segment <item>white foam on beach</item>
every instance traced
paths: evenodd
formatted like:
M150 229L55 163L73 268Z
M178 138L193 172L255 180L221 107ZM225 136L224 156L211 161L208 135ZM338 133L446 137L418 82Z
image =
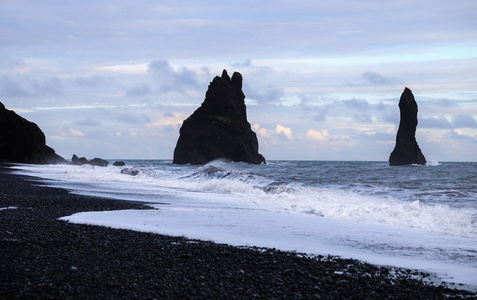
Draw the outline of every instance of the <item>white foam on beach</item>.
M3 210L7 210L16 209L18 208L14 206L11 206L7 207L0 207L0 211Z
M191 180L165 170L153 170L162 174L121 175L118 168L93 168L89 166L21 166L26 173L37 172L35 175L54 180L48 184L63 187L80 194L150 202L153 209L81 213L60 218L69 222L98 225L206 240L240 246L270 247L285 250L325 255L330 254L359 259L376 264L418 269L435 273L445 281L468 284L477 286L477 244L475 224L472 220L472 212L440 206L425 205L416 200L408 202L393 199L365 196L346 191L295 186L278 186L271 191L260 188L260 179L247 182L233 178L233 174L222 174L225 178L195 178Z
M175 194L187 191L225 195L243 195L241 202L251 203L264 209L293 214L307 214L323 217L347 220L401 228L415 228L438 234L472 238L477 238L477 210L466 208L459 209L440 204L429 205L417 199L407 201L386 197L363 195L350 191L326 188L308 187L290 184L268 187L262 178L249 180L245 182L234 177L230 170L220 170L213 174L220 178L204 176L203 172L211 172L204 167L197 168L201 172L175 173L167 169L156 169L142 172L135 176L121 174L120 169L115 167L101 168L94 168L90 166L51 166L23 166L24 170L36 172L41 169L41 176L62 181L62 186L69 182L73 191L94 196L114 197L119 199L145 201L160 201L152 196L167 193Z

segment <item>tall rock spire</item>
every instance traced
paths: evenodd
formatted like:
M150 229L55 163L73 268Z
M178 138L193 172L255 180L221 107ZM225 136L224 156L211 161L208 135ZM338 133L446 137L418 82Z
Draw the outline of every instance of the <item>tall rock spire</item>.
M391 166L417 164L426 164L426 160L419 147L415 138L415 134L418 122L417 116L418 110L417 104L411 90L407 86L402 94L399 102L400 114L400 123L396 138L396 145L389 158L389 162Z
M221 158L229 160L257 164L264 163L265 159L258 151L258 141L256 135L252 130L250 124L247 120L245 101L245 96L242 90L242 75L236 71L230 78L225 69L221 77L215 77L209 86L203 103L191 116L184 121L180 131L180 135L174 153L173 163L182 164L205 164L213 160Z

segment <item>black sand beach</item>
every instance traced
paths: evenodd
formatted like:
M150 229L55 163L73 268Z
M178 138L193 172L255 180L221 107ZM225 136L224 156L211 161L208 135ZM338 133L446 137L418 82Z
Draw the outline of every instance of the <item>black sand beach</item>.
M57 219L77 212L128 209L148 209L141 203L73 195L62 189L38 186L35 178L12 174L7 164L0 164L0 299L65 298L72 299L203 298L255 298L380 299L417 299L476 298L474 294L467 291L452 289L442 286L433 286L414 279L417 271L392 269L361 263L354 260L325 257L312 257L269 249L240 248L203 241L195 241L182 238L93 226L70 224ZM418 278L427 278L426 274L419 274Z

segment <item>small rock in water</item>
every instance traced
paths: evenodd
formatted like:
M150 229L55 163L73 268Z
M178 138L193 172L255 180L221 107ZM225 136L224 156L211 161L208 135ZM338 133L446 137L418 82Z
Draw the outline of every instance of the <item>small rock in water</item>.
M82 165L86 164L94 166L107 167L107 166L109 163L108 161L100 158L95 158L89 161L84 157L79 158L76 154L74 154L71 160L74 165Z
M122 172L120 173L129 175L133 176L136 176L139 172L139 170L132 168L125 168L120 171Z

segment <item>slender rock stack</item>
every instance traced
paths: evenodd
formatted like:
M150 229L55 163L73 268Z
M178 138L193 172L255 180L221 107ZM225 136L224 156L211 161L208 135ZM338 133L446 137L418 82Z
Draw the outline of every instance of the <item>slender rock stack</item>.
M417 164L423 165L426 164L426 160L417 143L415 136L416 129L418 122L417 115L418 111L418 107L411 90L407 86L401 96L399 104L400 112L400 122L397 134L395 147L389 158L389 162L391 166Z

